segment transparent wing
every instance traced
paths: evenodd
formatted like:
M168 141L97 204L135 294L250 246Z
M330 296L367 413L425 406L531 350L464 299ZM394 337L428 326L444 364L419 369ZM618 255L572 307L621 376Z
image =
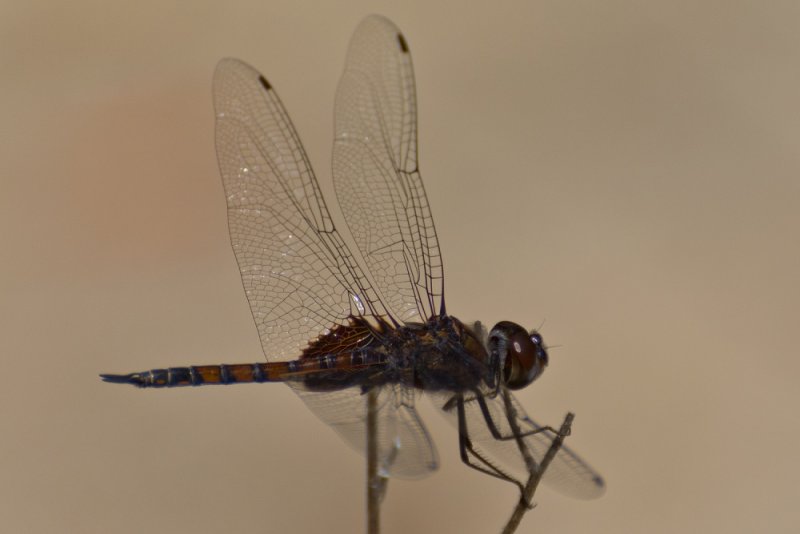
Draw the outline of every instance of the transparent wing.
M275 92L263 76L247 64L232 58L220 61L215 73L213 87L216 116L216 148L228 206L229 232L245 290L267 360L294 359L309 342L338 324L344 324L349 315L387 315L369 283L334 226L309 162L287 113Z
M401 478L417 478L426 476L438 468L438 456L434 445L414 406L413 389L395 384L381 388L378 396L377 433L379 467L383 475ZM304 390L301 383L289 383L318 417L324 420L354 449L365 455L366 441L367 396L358 388L323 393Z
M476 397L465 398L465 410L469 437L475 449L485 458L508 474L524 483L528 478L529 472L522 454L515 439L497 439L490 429L489 422ZM591 499L601 496L605 490L605 484L602 477L573 451L566 446L562 446L546 470L542 481L563 494L576 498ZM506 437L515 436L510 424L502 397L498 395L494 397L484 396L488 416L500 435ZM540 463L556 435L549 429L522 438L536 463ZM515 421L521 434L542 429L541 425L530 419L512 393L507 391L516 416ZM444 396L435 396L434 402L452 423L457 424L457 414L455 409L442 409L448 398Z
M344 74L337 88L335 110L336 132L333 157L333 174L338 199L349 227L382 300L398 320L419 321L444 312L442 259L430 209L417 165L417 127L415 85L411 58L405 40L397 27L383 17L370 16L360 24L350 42Z
M388 316L387 312L334 225L298 136L279 98L266 79L250 66L238 60L226 59L218 65L214 79L214 100L217 117L216 147L228 205L229 231L244 287L267 360L296 359L310 342L327 333L337 325L346 325L351 315ZM384 470L393 476L420 477L435 469L437 464L436 451L413 405L413 390L397 386L381 392L379 446ZM351 445L363 451L366 437L365 428L366 399L358 388L324 393L306 391L296 384L295 389L314 413L331 426Z

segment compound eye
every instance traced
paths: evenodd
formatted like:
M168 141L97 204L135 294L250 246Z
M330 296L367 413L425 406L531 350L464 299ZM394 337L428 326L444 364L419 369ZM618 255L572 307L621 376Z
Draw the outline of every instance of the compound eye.
M541 336L535 331L529 334L519 325L509 322L500 322L493 329L493 337L498 350L505 349L505 356L503 360L503 379L507 387L513 390L522 388L533 382L541 373L548 363L548 356Z

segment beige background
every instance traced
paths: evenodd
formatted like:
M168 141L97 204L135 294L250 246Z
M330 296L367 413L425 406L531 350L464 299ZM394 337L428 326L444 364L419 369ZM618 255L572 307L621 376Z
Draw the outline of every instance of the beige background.
M349 36L364 14L382 12L401 26L414 52L420 104L421 165L444 248L449 310L464 319L511 319L542 330L554 350L545 377L519 397L537 419L556 424L568 409L578 413L569 442L606 475L610 489L601 500L581 503L542 488L521 532L798 532L798 379L800 172L800 9L795 2L501 2L483 6L406 0L399 2L211 2L112 4L105 2L4 3L0 9L0 346L4 378L0 394L0 515L5 533L159 533L358 532L363 530L363 463L287 389L278 385L145 392L101 383L96 374L189 364L258 361L260 350L228 242L225 207L214 155L210 79L219 57L242 57L266 73L290 110L325 189L329 194L333 96ZM472 472L458 462L455 431L423 402L423 411L443 457L442 470L424 481L391 483L383 511L384 532L496 532L516 499L514 487Z

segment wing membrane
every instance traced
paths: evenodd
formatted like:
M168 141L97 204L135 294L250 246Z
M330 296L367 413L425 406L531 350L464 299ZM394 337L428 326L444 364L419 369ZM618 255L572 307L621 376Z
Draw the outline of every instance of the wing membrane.
M377 435L379 466L384 476L403 478L419 478L431 473L438 468L438 456L434 445L414 406L413 390L401 385L386 385L379 390L377 414ZM350 388L338 391L322 393L304 390L302 384L290 383L312 411L329 425L353 448L364 455L366 447L366 425L367 411L366 397L359 388Z
M405 40L398 29L384 17L370 16L359 25L350 43L344 74L338 86L335 106L336 132L333 159L333 174L338 199L349 227L382 300L398 320L419 321L443 312L443 270L438 241L429 205L418 169L417 156L417 111L413 67Z
M230 236L251 310L267 360L295 359L307 343L338 324L344 324L349 315L385 315L386 311L377 299L369 283L334 226L309 162L287 113L274 90L255 69L238 60L224 59L217 67L214 79L214 103L217 116L216 143L219 163L227 199Z
M218 65L214 80L215 109L217 114L216 142L219 162L228 204L229 229L242 280L267 360L296 359L309 343L339 325L346 325L350 316L389 316L378 297L334 225L302 145L286 111L272 87L255 69L238 60L226 59ZM436 469L438 462L436 450L414 407L413 390L399 385L380 388L378 443L382 469L388 475L407 477L423 476ZM358 388L323 393L305 390L302 383L290 383L315 414L338 432L348 444L363 452L365 447L366 398Z

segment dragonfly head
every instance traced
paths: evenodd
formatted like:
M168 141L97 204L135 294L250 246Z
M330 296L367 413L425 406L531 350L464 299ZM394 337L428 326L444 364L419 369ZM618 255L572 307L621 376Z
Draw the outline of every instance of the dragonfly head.
M491 359L497 363L501 379L505 386L512 390L521 389L533 382L543 371L548 363L548 354L541 335L536 331L527 332L524 328L517 324L509 321L503 321L496 324L490 332L488 345Z

